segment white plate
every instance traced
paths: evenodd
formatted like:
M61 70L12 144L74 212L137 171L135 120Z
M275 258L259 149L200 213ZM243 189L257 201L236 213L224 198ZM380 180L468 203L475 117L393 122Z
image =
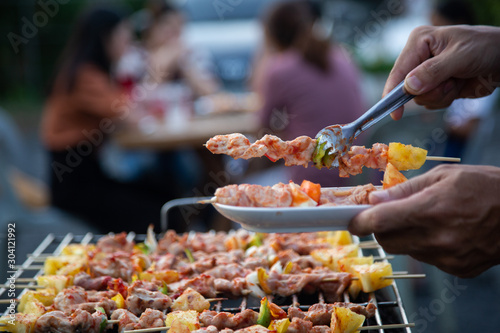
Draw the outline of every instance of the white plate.
M251 231L268 233L275 232L310 232L336 230L346 230L349 223L352 218L362 211L370 207L370 205L319 206L313 207L283 207L279 208L257 207L247 207L233 206L215 203L214 206L218 212L227 218L240 224L246 229ZM335 188L342 191L350 188L350 187Z

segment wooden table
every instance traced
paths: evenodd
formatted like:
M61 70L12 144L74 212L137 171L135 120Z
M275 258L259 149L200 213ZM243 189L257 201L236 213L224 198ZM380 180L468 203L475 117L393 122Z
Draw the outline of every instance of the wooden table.
M257 133L260 127L257 114L252 112L241 112L239 113L229 113L206 116L193 117L185 120L177 124L160 124L150 133L146 133L142 131L136 126L129 126L116 132L113 139L120 145L125 148L146 148L164 150L174 149L183 146L201 147L210 138L218 134L241 133Z

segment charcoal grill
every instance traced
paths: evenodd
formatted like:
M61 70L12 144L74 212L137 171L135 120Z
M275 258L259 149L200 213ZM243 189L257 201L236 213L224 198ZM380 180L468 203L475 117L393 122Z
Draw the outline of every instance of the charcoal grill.
M16 267L16 281L17 285L26 284L23 280L33 278L43 274L42 264L47 256L59 255L64 247L69 244L90 244L95 243L104 235L96 235L89 233L82 235L74 235L70 233L63 236L57 236L49 233L23 264ZM375 316L366 320L364 326L400 324L409 324L396 283L394 281L391 286L385 288L369 294L364 294L356 300L350 300L348 294L344 292L344 301L365 305L370 301L378 307ZM222 311L235 313L247 308L259 311L260 299L250 296L234 300L225 300L212 304L212 310ZM323 295L320 293L312 296L273 297L272 301L279 305L285 310L290 306L298 306L303 310L308 310L310 304L320 303L324 302ZM368 249L361 249L363 255L372 255L386 257L385 253L381 247L376 244ZM368 330L370 332L411 332L410 326L405 328L391 329L386 328ZM143 242L147 235L138 235L132 232L126 236L129 241ZM0 300L6 302L11 298L7 288L0 288ZM8 304L0 304L0 311L7 315L9 311ZM16 298L21 297L28 289L16 289Z

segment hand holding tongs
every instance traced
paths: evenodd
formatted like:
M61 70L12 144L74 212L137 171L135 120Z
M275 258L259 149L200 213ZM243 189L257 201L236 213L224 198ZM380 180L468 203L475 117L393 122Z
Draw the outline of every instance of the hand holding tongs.
M345 125L332 125L324 128L316 134L317 145L313 155L313 160L318 168L325 166L329 168L339 166L339 157L348 151L354 139L361 133L412 99L414 96L407 93L404 88L404 80L376 104L355 121Z

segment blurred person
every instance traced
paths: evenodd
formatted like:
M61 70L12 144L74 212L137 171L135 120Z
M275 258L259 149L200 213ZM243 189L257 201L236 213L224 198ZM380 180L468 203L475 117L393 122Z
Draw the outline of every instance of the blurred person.
M109 134L116 128L117 122L129 116L123 112L121 107L130 100L116 82L114 72L116 64L129 45L131 38L130 28L123 14L116 10L105 8L94 8L82 15L78 21L63 54L46 102L43 113L41 128L43 142L49 152L52 204L57 207L80 217L95 225L103 232L133 231L145 232L149 223L158 223L161 205L169 199L164 192L154 192L144 188L139 184L117 182L103 171L99 157L99 153Z
M295 0L277 3L267 13L264 19L265 45L254 74L253 89L259 93L262 99L263 106L260 112L260 120L263 128L267 129L267 133L280 136L284 140L290 140L302 135L314 137L320 129L328 125L349 123L364 113L364 105L360 87L360 77L357 69L345 51L339 45L332 45L326 32L320 28L320 9L307 1ZM295 167L276 167L282 181L292 180L300 184L304 179L319 183L323 186L341 186L346 184L346 180L339 178L336 173L326 169L318 170L313 167L293 166Z
M462 157L469 141L475 134L481 123L491 117L496 98L499 94L496 93L482 98L474 99L465 98L455 100L447 109L444 116L447 136L447 140L445 144L444 156L458 157ZM469 1L459 0L448 0L439 2L435 7L431 15L431 22L434 26L457 25L475 25L476 21L473 7Z
M212 75L210 61L203 52L189 48L182 39L182 34L185 22L184 14L165 0L150 0L142 12L145 22L140 33L141 37L140 43L129 49L122 60L119 67L120 71L119 75L123 76L128 83L128 76L132 74L134 81L148 80L165 87L169 83L182 86L184 89L182 98L192 100L198 97L216 92L219 86ZM162 96L166 99L170 96Z

